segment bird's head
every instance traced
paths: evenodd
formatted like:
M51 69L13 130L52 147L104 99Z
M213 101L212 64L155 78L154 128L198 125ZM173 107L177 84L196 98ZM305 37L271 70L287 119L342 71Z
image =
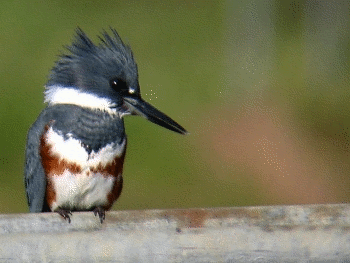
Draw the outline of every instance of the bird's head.
M96 110L106 111L112 115L116 115L122 117L129 114L140 115L154 123L176 132L183 134L187 133L186 130L170 118L146 102L141 97L137 66L130 47L124 44L117 32L111 28L111 35L104 31L100 39L100 45L95 45L82 30L78 27L75 39L71 45L67 47L68 52L61 55L52 70L46 85L45 100L49 105L60 104L72 104Z

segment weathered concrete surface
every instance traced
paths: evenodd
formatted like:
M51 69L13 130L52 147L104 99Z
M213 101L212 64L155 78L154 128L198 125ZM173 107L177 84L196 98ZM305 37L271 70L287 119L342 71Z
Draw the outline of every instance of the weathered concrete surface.
M105 222L101 225L92 212L84 213L73 213L71 225L55 213L35 214L16 214L0 215L0 262L166 262L350 262L350 204L333 205L283 206L228 208L161 210L131 211L121 211L107 213Z

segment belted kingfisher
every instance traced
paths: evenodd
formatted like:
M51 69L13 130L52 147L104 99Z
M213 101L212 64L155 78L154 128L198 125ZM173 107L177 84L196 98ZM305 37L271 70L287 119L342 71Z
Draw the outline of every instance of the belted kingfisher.
M122 173L127 141L125 133L123 117L127 115L139 115L154 123L181 134L187 134L186 130L173 120L146 102L141 98L137 67L130 47L124 44L116 30L111 28L111 35L104 31L101 36L99 45L95 45L79 27L72 45L67 47L68 53L61 55L52 70L45 88L45 101L48 105L41 113L29 130L27 137L25 175L25 186L30 212L58 212L62 217L70 222L71 211L92 211L99 216L101 224L105 218L105 211L109 210L121 193L123 181Z

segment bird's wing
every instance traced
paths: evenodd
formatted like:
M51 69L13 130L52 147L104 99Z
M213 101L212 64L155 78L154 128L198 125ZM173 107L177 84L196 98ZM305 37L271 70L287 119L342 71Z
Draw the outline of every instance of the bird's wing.
M27 137L26 153L25 160L26 158L25 169L25 185L28 203L30 212L44 212L44 203L46 188L46 178L42 164L40 155L39 151L40 143L40 138L46 124L41 114L36 121L29 130Z

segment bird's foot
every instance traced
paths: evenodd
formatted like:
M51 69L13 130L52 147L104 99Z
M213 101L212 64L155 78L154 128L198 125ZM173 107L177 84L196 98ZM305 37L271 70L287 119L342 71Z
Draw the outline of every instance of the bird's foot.
M105 218L105 209L101 207L97 207L93 210L95 217L98 213L99 219L100 217L100 221L102 224Z
M59 215L60 215L66 220L68 220L68 223L71 223L70 215L72 215L71 211L69 210L61 209L60 207L60 209L56 211Z

